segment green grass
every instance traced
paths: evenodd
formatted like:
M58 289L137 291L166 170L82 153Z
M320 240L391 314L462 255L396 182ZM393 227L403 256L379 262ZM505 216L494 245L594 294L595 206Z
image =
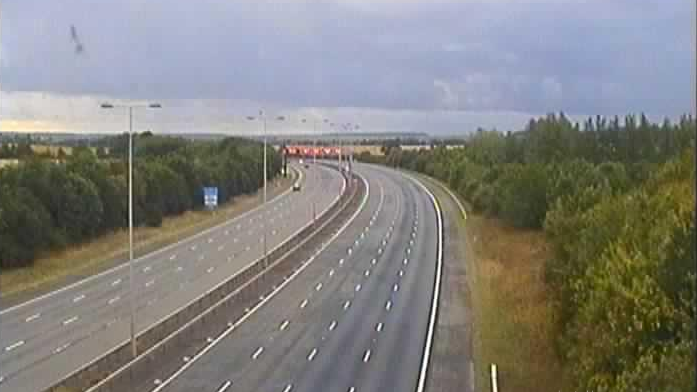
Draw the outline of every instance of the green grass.
M87 276L101 271L113 265L115 259L127 257L128 230L120 230L102 236L89 242L73 246L61 251L56 251L40 256L31 267L1 271L0 276L0 295L6 296L37 289L55 283L72 275ZM215 211L188 211L178 216L165 218L161 227L154 228L144 227L136 228L134 232L135 254L139 256L184 239L198 232L226 221L259 205L260 199L258 195L243 195L225 204ZM294 176L284 179L278 179L270 183L270 198L287 189L294 180Z
M546 392L569 391L569 382L564 377L564 369L554 349L556 335L555 318L550 295L543 279L544 262L551 255L549 246L542 231L515 229L498 219L472 213L467 203L463 203L468 210L467 219L459 219L462 236L468 254L464 255L466 266L473 324L473 357L476 375L475 379L476 391L490 392L489 366L493 363L497 364L499 376L499 392Z

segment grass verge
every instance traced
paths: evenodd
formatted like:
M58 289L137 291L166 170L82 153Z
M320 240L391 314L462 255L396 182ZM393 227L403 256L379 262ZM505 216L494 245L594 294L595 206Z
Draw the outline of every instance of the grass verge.
M29 267L3 271L0 275L0 296L5 297L19 295L53 285L65 280L88 276L109 268L127 259L128 243L128 230L119 230L82 244L72 246L66 249L42 255ZM261 202L259 194L239 196L221 206L215 211L188 211L178 216L164 218L162 227L139 227L134 230L134 253L138 257L186 238L196 233L224 222L258 206ZM292 176L287 178L279 178L269 183L269 199L287 190L296 178Z
M489 367L494 362L498 368L499 392L553 392L570 390L570 382L565 378L563 368L554 348L554 341L558 333L555 327L554 313L549 292L543 280L544 263L551 255L551 250L542 231L517 229L496 218L472 213L467 203L463 202L468 213L466 220L459 219L461 240L465 243L465 255L459 258L466 263L466 281L472 315L472 355L475 366L475 385L477 391L487 392L491 391ZM430 177L421 176L433 183L438 182Z
M499 376L499 391L533 392L555 392L567 389L562 376L562 367L554 349L554 340L557 336L550 296L543 280L543 268L545 260L550 256L550 250L542 232L512 228L500 220L471 213L466 223L468 247L475 254L468 257L469 283L472 294L475 326L473 344L475 363L478 367L476 382L479 391L489 391L489 366L493 363L497 364Z

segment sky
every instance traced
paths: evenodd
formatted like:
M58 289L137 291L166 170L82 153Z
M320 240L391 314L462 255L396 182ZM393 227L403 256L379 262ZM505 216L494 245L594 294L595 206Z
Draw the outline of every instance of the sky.
M192 132L259 133L261 123L245 119L263 108L268 118L285 115L284 122L269 121L270 132L307 132L328 130L323 121L360 124L362 131L397 131L459 134L481 127L517 131L533 116L562 111L579 119L588 115L608 115L645 112L654 120L695 112L695 4L686 0L168 0L3 0L0 4L0 131L25 130L106 132L123 131L128 124L124 109L99 110L99 102L133 103L160 102L162 110L136 109L134 122L136 130L150 129L156 132Z

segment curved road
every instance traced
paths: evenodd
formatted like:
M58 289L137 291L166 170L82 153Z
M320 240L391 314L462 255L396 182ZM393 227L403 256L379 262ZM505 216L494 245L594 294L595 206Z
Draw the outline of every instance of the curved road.
M135 279L137 289L136 312L136 329L142 331L222 282L263 255L263 231L267 232L267 249L272 249L312 220L312 202L318 215L332 204L345 186L343 178L337 171L318 165L311 165L309 169L302 170L304 185L300 192L285 192L263 206L218 226L136 260ZM41 391L100 355L124 342L129 337L129 282L127 263L106 272L16 306L0 310L0 391L29 392Z
M155 388L153 392L224 391L249 391L308 392L419 391L426 340L430 341L429 327L432 317L434 290L441 254L440 220L435 206L423 188L400 173L386 168L357 164L356 171L367 179L369 192L365 203L354 219L339 236L317 255L282 290L282 295L273 297L242 323L220 336L209 349L203 351Z

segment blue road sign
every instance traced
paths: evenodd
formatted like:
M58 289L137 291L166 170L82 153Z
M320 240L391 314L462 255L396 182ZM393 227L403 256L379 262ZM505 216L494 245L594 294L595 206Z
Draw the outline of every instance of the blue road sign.
M205 187L203 188L204 198L204 205L209 208L213 208L217 207L218 203L218 188L216 187Z

